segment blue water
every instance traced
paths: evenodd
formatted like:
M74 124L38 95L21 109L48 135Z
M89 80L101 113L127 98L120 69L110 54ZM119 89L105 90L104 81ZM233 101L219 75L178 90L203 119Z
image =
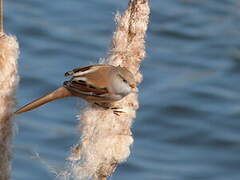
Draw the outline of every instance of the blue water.
M140 87L140 108L133 126L134 142L131 155L127 162L119 166L111 179L116 180L130 179L145 180L240 180L240 174L240 80L240 2L236 0L215 0L207 1L185 0L156 0L151 2L151 17L146 42L147 57L142 65L141 70L144 76L144 80ZM19 68L21 79L17 95L19 106L57 88L64 80L63 73L75 67L97 63L100 57L106 57L114 28L113 16L117 10L122 11L126 8L128 1L98 0L81 1L77 0L54 0L50 1L32 0L13 0L5 2L5 28L7 32L16 35L20 44L21 54L19 60ZM55 176L52 170L61 171L65 166L70 147L77 142L78 138L76 116L84 101L70 98L54 102L31 112L16 117L18 131L14 137L13 148L13 179L20 180L53 180Z

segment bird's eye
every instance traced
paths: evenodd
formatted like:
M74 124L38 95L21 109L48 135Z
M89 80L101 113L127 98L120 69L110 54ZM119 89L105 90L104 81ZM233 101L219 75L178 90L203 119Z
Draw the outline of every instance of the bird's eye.
M123 79L123 82L127 83L127 80Z

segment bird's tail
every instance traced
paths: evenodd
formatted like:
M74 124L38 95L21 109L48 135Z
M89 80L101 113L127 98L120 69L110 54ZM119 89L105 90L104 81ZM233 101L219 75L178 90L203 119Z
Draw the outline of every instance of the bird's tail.
M24 106L16 111L15 114L20 114L20 113L29 111L34 109L38 107L54 100L63 98L67 97L72 96L72 93L64 87L61 87L52 92L38 99L37 99L30 103Z

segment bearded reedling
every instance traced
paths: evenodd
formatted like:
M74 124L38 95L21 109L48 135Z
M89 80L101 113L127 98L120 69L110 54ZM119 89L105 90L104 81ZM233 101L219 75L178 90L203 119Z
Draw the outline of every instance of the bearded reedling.
M70 80L64 82L63 86L48 94L24 106L15 112L15 114L20 114L20 113L29 111L49 102L62 98L73 96L82 98L91 103L93 103L108 109L110 107L104 106L105 103L109 103L114 102L120 100L132 92L132 89L136 87L136 83L133 74L128 70L124 67L101 64L93 65L81 67L72 70L65 73L65 76L73 76ZM115 110L116 114L121 111ZM119 109L117 108L110 108L113 109Z

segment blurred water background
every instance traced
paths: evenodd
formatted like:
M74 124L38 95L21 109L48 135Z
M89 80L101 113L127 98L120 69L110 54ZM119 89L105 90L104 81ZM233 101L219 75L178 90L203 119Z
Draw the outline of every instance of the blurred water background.
M240 180L240 175L240 72L240 0L215 0L207 1L185 0L152 0L151 5L151 17L146 41L147 57L142 65L141 70L144 75L144 80L140 87L140 108L133 126L133 132L135 140L130 157L127 162L118 167L111 179L118 180ZM21 79L17 95L19 106L59 87L65 79L63 75L67 71L78 66L93 64L98 62L99 58L106 57L115 25L113 21L114 14L117 10L122 11L127 7L128 0L117 1L113 0L90 0L86 1L72 0L54 0L50 1L32 0L12 0L5 2L5 23L7 32L16 35L20 43L21 53L19 61L19 67ZM16 117L18 132L14 139L13 168L13 179L20 180L52 180L56 176L50 171L64 169L70 147L77 142L79 136L76 129L78 123L76 119L79 109L84 103L79 99L70 98L57 101L33 111Z

